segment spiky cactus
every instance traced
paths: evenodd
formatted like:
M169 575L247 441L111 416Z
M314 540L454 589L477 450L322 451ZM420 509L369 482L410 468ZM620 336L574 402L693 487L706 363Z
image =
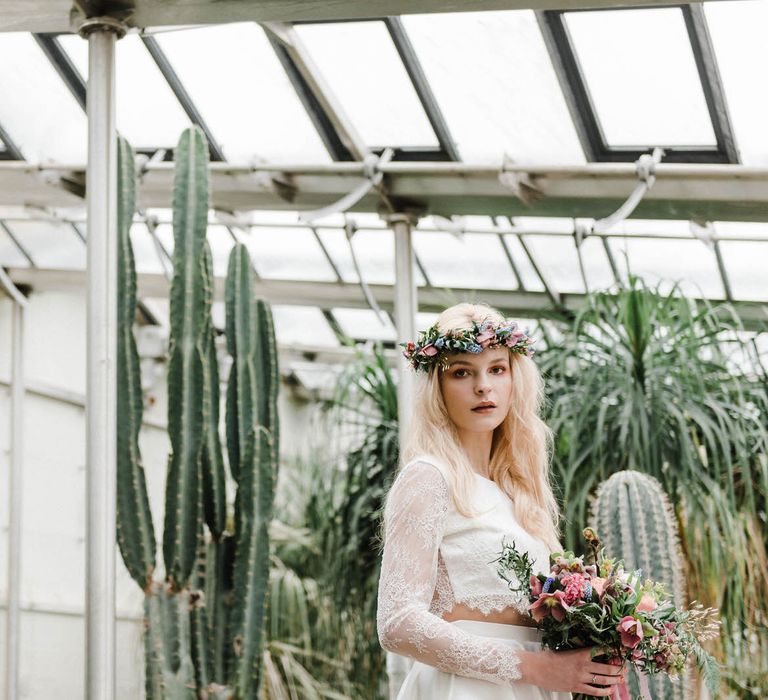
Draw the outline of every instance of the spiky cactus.
M607 556L622 559L627 570L641 569L644 577L664 584L666 590L671 594L676 606L685 607L684 578L684 563L675 515L669 500L660 483L652 476L633 470L623 470L615 473L599 486L592 504L591 521L600 534ZM655 700L681 700L689 694L691 673L686 673L681 682L672 683L664 674L649 677L650 689ZM639 694L638 680L633 671L629 676L632 694Z
M145 592L146 693L148 698L255 698L259 690L269 572L269 526L272 516L279 450L277 399L279 377L274 330L269 305L255 298L253 266L243 244L232 250L226 284L227 347L233 361L226 401L227 453L237 485L233 519L227 517L225 461L219 430L219 377L211 312L214 282L211 255L206 239L208 200L207 144L196 126L183 132L177 149L174 191L174 275L171 286L168 382L168 427L171 446L166 481L163 547L166 582L153 581L155 538L137 439L142 412L138 358L131 328L135 311L135 270L128 232L134 209L135 176L131 148L120 140L120 343L118 477L118 540L128 571Z

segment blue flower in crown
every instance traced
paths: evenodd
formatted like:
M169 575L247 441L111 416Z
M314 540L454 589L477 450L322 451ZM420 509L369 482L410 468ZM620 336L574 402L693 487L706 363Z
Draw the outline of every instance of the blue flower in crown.
M533 339L529 336L528 328L520 329L519 324L511 319L496 324L490 319L486 319L479 323L474 323L471 329L452 330L442 333L435 324L420 333L416 342L401 343L404 355L414 370L428 372L433 366L448 368L448 354L466 352L479 353L486 349L507 346L511 351L530 358L534 354Z

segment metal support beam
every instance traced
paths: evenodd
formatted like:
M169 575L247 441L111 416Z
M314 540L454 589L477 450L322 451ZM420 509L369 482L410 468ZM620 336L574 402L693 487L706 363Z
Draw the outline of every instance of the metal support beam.
M86 488L86 672L85 696L87 700L112 700L115 696L115 573L116 511L117 269L117 140L115 124L115 42L125 34L125 25L109 16L87 19L80 27L80 34L89 42L89 75L87 95L88 138L88 166L86 183L88 220L87 281Z
M5 700L16 700L20 697L18 688L20 636L21 563L21 537L23 493L22 486L23 470L24 400L24 319L27 300L0 266L0 289L4 289L12 301L11 363L10 458L8 497L8 514L7 605L5 632Z
M5 148L0 149L0 160L25 160L19 148L15 144L7 132L3 128L0 124L0 140Z
M392 229L395 245L395 287L394 310L398 343L415 339L415 319L418 308L417 301L417 291L414 272L414 255L412 239L412 228L416 222L413 216L404 213L385 215L385 219ZM412 409L414 378L405 358L401 355L399 363L398 402L398 420L401 439L412 413Z

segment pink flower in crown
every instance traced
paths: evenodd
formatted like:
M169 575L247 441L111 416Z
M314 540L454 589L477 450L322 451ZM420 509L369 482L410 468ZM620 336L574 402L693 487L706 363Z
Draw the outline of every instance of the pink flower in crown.
M642 625L640 621L631 616L625 616L618 624L617 629L620 633L622 645L633 650L640 642L644 635Z
M495 331L491 330L486 331L481 333L476 336L476 343L480 345L483 349L487 348L495 337Z
M428 356L432 356L436 355L439 351L434 345L430 343L419 350L419 354Z
M536 621L540 622L550 614L558 621L563 621L566 612L570 611L570 606L566 603L564 592L559 590L554 593L542 593L537 601L529 607L529 611Z
M530 585L531 593L537 597L541 595L543 589L543 585L537 576L531 574L530 581Z

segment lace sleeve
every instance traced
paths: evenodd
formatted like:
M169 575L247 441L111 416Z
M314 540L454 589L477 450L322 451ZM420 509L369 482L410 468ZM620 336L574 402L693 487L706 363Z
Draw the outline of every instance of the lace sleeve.
M439 548L449 505L449 489L438 468L423 462L416 462L399 474L390 492L384 514L384 547L378 594L377 626L380 643L387 650L411 657L450 673L509 685L521 678L520 659L513 648L500 642L483 638L459 629L429 611L436 580Z

